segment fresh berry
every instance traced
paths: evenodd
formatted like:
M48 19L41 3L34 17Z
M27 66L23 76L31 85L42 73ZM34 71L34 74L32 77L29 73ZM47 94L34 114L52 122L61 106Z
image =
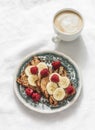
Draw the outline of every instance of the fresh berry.
M61 64L61 62L59 61L54 61L53 60L52 65L55 70L59 68Z
M42 70L41 71L40 73L42 77L45 77L49 75L49 70L46 68Z
M66 93L70 95L74 93L75 90L73 86L70 86L66 88Z
M26 88L25 91L25 92L28 96L32 96L33 92L34 91L30 88Z
M41 96L39 93L36 92L32 94L32 98L34 102L38 102L40 100Z
M30 72L33 74L37 74L38 72L38 68L35 66L30 68Z
M51 76L51 81L56 83L59 82L59 76L56 74L55 74Z

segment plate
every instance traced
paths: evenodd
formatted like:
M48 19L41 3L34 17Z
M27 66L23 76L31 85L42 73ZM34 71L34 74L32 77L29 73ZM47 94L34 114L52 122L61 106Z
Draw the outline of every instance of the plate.
M63 53L60 53L56 51L46 51L42 52L35 52L30 54L23 59L17 69L16 72L14 80L14 91L20 102L22 103L28 108L37 112L44 113L54 113L62 111L68 108L73 104L74 104L78 97L79 97L81 90L81 78L79 69L76 63L68 56ZM40 102L38 103L33 102L31 99L32 98L27 98L27 95L25 94L24 87L23 87L15 82L17 78L24 69L26 65L31 59L33 56L37 56L41 59L45 61L46 63L50 63L55 60L60 60L62 65L66 68L68 75L72 83L76 89L76 94L72 96L68 97L70 98L64 99L64 100L60 105L56 107L52 107L48 104L46 104L44 100L46 99L43 96Z

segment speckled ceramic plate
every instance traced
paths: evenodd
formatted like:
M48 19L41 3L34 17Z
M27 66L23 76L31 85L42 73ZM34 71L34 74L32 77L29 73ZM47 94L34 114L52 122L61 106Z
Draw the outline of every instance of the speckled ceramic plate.
M77 99L78 98L81 91L81 81L80 72L78 67L76 63L69 57L62 53L50 51L47 51L43 52L38 52L32 53L24 58L23 60L17 69L15 76L14 83L14 90L16 95L20 101L21 102L27 107L32 110L37 111L35 112L46 113L53 113L61 111L68 108L69 107L73 104L74 104L74 103ZM27 63L31 60L33 56L37 56L41 59L45 61L46 63L50 63L55 60L60 60L62 65L67 69L67 72L72 83L76 89L76 94L72 96L68 97L70 98L63 99L65 100L58 105L60 106L54 107L51 106L44 101L47 100L43 97L42 97L40 102L39 103L35 103L31 100L32 99L26 96L28 95L26 95L24 90L25 88L18 84L16 82L17 77L20 75L21 71L23 71Z

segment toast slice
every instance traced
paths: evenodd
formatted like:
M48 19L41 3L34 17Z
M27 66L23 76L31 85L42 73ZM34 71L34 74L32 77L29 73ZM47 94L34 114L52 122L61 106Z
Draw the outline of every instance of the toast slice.
M39 92L40 92L39 88L37 86L35 87L29 84L28 81L28 77L25 73L25 70L23 70L20 75L17 79L17 83L23 86L23 87L27 87L31 88L36 91ZM35 65L35 66L39 63L41 62L39 58L37 57L33 57L33 59L28 63L26 67L31 65Z
M42 78L36 82L37 84L38 87L39 85L40 90L45 97L52 106L57 106L59 102L54 99L53 96L48 94L46 87L49 81L49 76ZM49 75L56 72L57 73L61 75L62 76L67 76L67 74L66 69L62 66L60 66L60 68L56 70L51 70L53 69L49 67L49 70L50 74ZM67 98L67 95L66 96Z

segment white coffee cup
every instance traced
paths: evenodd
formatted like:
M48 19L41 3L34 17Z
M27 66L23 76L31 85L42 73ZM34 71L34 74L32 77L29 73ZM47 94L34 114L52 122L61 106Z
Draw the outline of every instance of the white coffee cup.
M65 9L63 9L57 12L54 17L53 20L53 26L54 30L57 35L57 36L60 40L69 41L75 40L80 35L82 30L84 26L84 21L82 15L77 11L73 9L67 8ZM61 19L64 18L62 22L57 23L60 24L57 26L56 22L55 22L57 18L58 21L58 18ZM64 24L65 30L66 31L62 31L60 27L59 29L59 25L60 25L61 28L61 24L63 24L62 27ZM75 22L76 26L74 24ZM76 20L78 21L73 21ZM75 32L73 31L76 30ZM67 15L66 13L67 11ZM60 18L59 17L60 14ZM78 22L78 26L77 24ZM67 30L66 28L67 26ZM69 32L70 31L72 32Z

